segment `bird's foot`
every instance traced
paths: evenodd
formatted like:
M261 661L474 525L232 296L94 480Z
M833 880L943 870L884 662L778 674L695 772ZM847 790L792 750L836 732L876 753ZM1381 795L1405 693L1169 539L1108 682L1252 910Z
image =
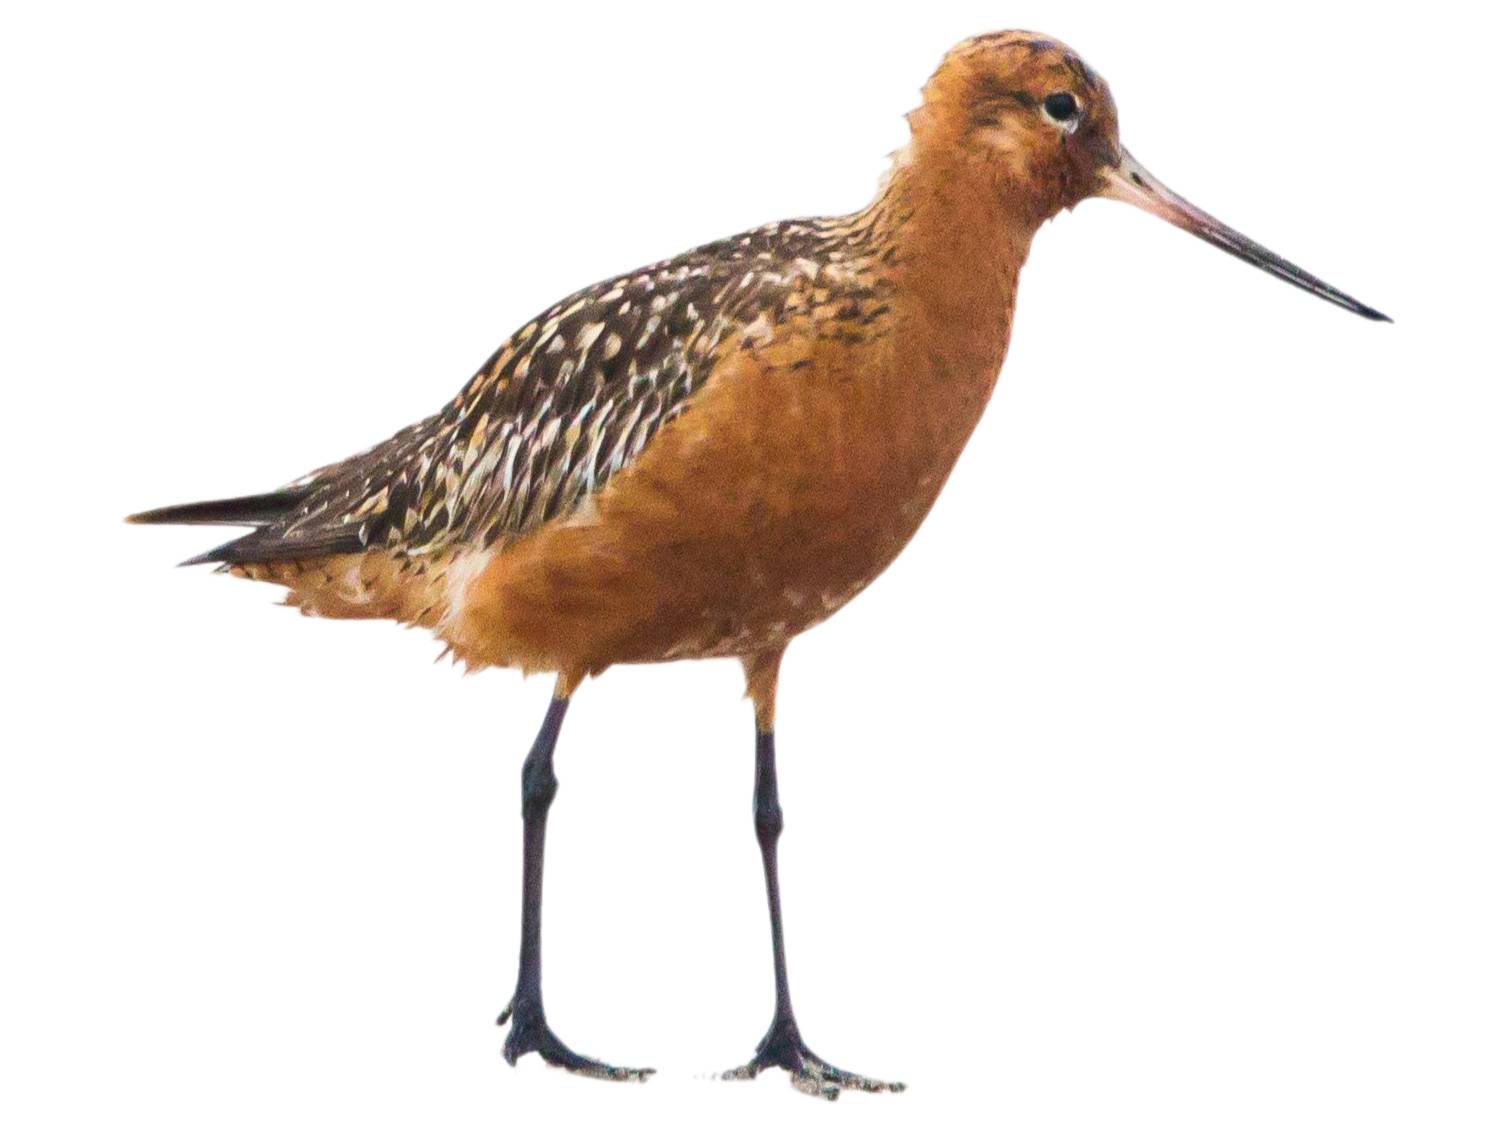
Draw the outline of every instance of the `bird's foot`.
M630 1068L610 1065L577 1053L566 1046L550 1028L538 1002L512 1000L499 1017L499 1026L512 1021L504 1046L504 1059L513 1067L521 1056L534 1052L550 1064L578 1074L599 1079L626 1082L643 1082L656 1071L651 1068Z
M777 1017L770 1030L758 1045L754 1056L747 1064L720 1074L724 1080L751 1080L768 1067L779 1067L789 1072L792 1084L798 1091L835 1101L844 1088L867 1092L901 1092L906 1089L904 1083L882 1081L843 1070L827 1063L805 1046L794 1019Z

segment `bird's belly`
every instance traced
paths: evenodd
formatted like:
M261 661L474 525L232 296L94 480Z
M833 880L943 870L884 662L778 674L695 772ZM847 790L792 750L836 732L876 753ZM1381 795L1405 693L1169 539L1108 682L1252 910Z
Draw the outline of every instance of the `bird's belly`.
M615 477L587 508L497 552L467 585L444 637L469 660L586 674L616 663L749 654L782 645L846 604L894 559L927 514L972 426L944 437L924 429L909 431L908 401L894 403L907 414L893 418L884 403L836 381L822 392L804 382L774 385L776 374L757 372L735 381L744 398L721 392L663 430L633 467ZM778 394L769 402L756 395L768 389Z

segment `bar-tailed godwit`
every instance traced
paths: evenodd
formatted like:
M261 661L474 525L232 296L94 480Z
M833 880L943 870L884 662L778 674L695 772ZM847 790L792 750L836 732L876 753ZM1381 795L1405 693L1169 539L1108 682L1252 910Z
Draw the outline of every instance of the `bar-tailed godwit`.
M552 755L571 696L582 681L614 664L733 656L743 663L757 723L754 820L769 900L775 987L774 1020L749 1062L724 1075L745 1078L771 1066L788 1069L796 1088L833 1099L841 1089L900 1090L825 1063L805 1045L790 1002L775 858L781 826L773 737L777 674L787 643L843 606L894 560L930 509L993 391L1010 334L1018 276L1040 224L1093 195L1128 201L1315 295L1372 320L1386 318L1211 218L1161 185L1119 143L1115 106L1106 83L1062 43L1015 30L969 39L947 53L910 118L910 138L871 204L854 215L772 223L591 286L557 302L508 338L445 408L369 449L265 494L165 508L134 516L141 523L225 523L254 529L196 558L247 578L282 584L304 613L337 618L387 618L431 629L469 667L514 667L556 675L555 697L522 770L524 865L520 962L504 1053L511 1063L529 1051L575 1072L614 1080L643 1079L651 1070L611 1066L572 1051L551 1031L542 1005L540 927L546 813L557 791Z

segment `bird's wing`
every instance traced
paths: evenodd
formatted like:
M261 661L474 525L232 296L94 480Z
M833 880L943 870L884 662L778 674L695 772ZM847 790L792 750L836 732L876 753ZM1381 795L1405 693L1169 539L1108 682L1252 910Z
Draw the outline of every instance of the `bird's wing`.
M585 289L552 307L514 333L444 410L367 451L296 482L308 490L285 516L194 561L260 562L378 549L417 554L457 543L488 545L565 515L643 451L658 430L680 414L708 381L731 336L771 332L795 294L813 284L828 241L827 228L815 221L764 227Z

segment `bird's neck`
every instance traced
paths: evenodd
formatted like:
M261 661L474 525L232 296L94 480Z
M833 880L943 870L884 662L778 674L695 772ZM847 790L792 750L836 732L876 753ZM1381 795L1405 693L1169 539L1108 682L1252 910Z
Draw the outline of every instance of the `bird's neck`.
M973 431L993 391L1009 341L1018 276L1041 218L1023 209L1024 193L1003 190L990 168L961 152L922 151L914 142L888 175L882 193L860 216L868 226L877 268L897 295L903 330L892 336L882 369L891 398L892 424L908 430L913 444L928 446L943 479Z
M932 330L926 344L938 346L946 359L988 374L990 389L1008 342L1019 273L1041 221L1020 192L1006 190L995 180L992 168L962 152L924 151L915 143L898 158L879 195L862 214L874 231L885 272Z

